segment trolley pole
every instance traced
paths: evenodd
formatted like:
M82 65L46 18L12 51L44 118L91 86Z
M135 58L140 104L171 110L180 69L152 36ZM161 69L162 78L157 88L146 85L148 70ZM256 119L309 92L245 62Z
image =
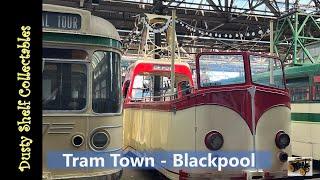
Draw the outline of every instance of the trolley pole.
M274 51L274 37L273 24L273 20L270 20L270 54L273 55Z
M175 43L176 34L175 27L176 11L174 8L172 11L172 28L171 39L172 37L171 46L171 78L170 76L171 82L171 94L174 95L175 78L175 65L174 67L175 59L175 49L176 41Z
M161 80L160 76L154 76L153 90L154 88L153 96L156 96L156 97L152 99L155 101L160 101L160 97L157 97L160 96L161 86ZM164 6L163 5L163 1L161 0L154 0L153 3L153 10L152 8L153 13L160 15L163 15ZM155 45L160 47L161 45L161 33L156 33L154 34L155 40ZM159 59L161 58L159 53L161 52L158 50L157 50L154 57L155 59Z
M273 24L273 20L270 20L270 54L273 55L274 55L274 35ZM269 62L270 74L270 84L274 84L274 78L273 74L274 72L273 73L274 62L275 64L274 60L270 60Z

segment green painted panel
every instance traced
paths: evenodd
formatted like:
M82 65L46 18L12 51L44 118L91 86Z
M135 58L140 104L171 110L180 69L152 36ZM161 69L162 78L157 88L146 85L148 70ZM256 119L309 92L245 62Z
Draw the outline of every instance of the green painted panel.
M92 45L96 45L100 46L111 47L120 49L122 46L120 42L116 40L109 38L102 37L96 36L87 35L73 34L53 33L49 32L45 32L44 34L43 32L43 41L65 42L72 43L78 43Z
M319 122L320 124L320 113L291 113L291 120L296 121L302 121L315 122Z
M320 64L306 64L302 66L285 67L285 74L287 79L289 79L299 77L307 77L311 75L320 74Z

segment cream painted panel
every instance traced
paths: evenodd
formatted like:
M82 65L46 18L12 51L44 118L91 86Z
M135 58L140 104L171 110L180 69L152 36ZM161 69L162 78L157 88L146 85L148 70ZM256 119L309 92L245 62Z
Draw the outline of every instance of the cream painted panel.
M309 106L309 112L312 113L320 113L320 103L310 103Z
M156 150L163 150L167 149L168 137L168 132L171 120L171 112L159 111L152 111L153 115L153 118L154 119L150 120L151 126L151 149Z
M182 150L195 150L195 107L191 107L193 108L183 109L185 110L180 110L175 113L172 112L172 120L170 124L169 122L168 142L168 146L167 150L169 151Z
M44 117L43 120L43 172L47 172L47 152L52 151L72 151L87 150L91 151L91 148L89 148L89 144L90 136L91 131L98 127L109 126L119 126L121 127L109 128L105 128L109 133L111 138L109 146L108 145L107 150L112 150L117 149L122 147L122 116L100 117ZM49 175L55 178L65 177L69 177L88 176L88 173L93 173L101 175L103 174L107 174L111 171L105 168L101 169L84 169L80 171L76 169L58 170L50 170L51 174ZM80 134L84 136L84 141L82 145L78 148L74 147L71 142L72 136L77 135L75 134ZM69 132L68 134L64 134L52 133L53 132ZM52 124L49 126L45 125L47 124ZM61 128L60 130L53 128ZM69 127L73 127L70 130Z
M195 142L194 128L195 108L189 108L189 109L178 111L174 114L173 112L158 111L146 109L141 110L137 109L125 109L124 116L125 141L126 145L130 145L137 150L144 150L148 149L159 150L194 150ZM171 121L171 116L174 118Z
M318 144L313 144L312 148L313 146L312 153L313 151L313 156L311 156L315 159L320 160L320 144L316 143Z
M43 168L43 172L49 172L53 173L51 175L55 177L58 176L81 175L88 171L85 168L81 173L77 170L73 169L55 170L50 169L50 171L48 171L47 166L47 153L57 151L67 151L88 150L87 142L88 138L86 137L87 133L87 117L43 117L43 142L42 149L43 155L42 153L43 162L42 166ZM81 146L77 148L72 145L72 136L76 134L81 134L85 137L85 142ZM67 132L67 134L60 134L54 132ZM70 129L67 127L73 127ZM60 129L54 129L58 127Z
M169 127L168 130L168 140L167 151L194 151L195 149L195 107L194 107L174 112L171 112L172 120L168 123ZM169 169L173 172L174 172L178 173L179 169L184 169L182 168L175 168L171 169ZM168 177L174 174L168 173L167 172L164 174L169 175ZM190 172L190 169L188 169L188 172Z
M124 133L126 138L128 138L126 144L127 145L131 146L137 149L137 148L141 148L140 147L139 143L141 142L141 134L140 136L141 130L140 132L142 121L142 111L138 109L126 109L125 111L125 115L124 119L125 123L124 123L126 127L125 126L126 131Z
M167 112L165 113L161 113L161 114L157 116L160 117L160 135L159 149L166 150L168 149L168 139L170 139L169 132L170 126L172 122L172 112ZM153 128L158 128L156 127L155 127Z
M72 136L78 134L82 134L85 138L87 134L87 117L43 117L43 151L45 152L49 150L51 151L60 150L76 150L80 149L81 150L85 150L86 148L86 143L81 146L82 147L76 148L72 145L71 140ZM61 134L58 132L66 132L66 134ZM87 139L84 140L87 141Z
M291 111L297 113L320 113L320 103L300 103L296 104L291 104Z
M133 133L132 130L133 129L132 116L131 114L133 114L133 110L131 109L124 109L123 114L123 119L124 133L123 131L124 137L124 146L132 146L132 142L131 144Z
M311 137L311 133L310 124L302 122L293 121L292 124L292 141L306 142L310 142Z
M205 105L196 107L196 120L197 118L196 124L197 128L196 141L196 150L208 150L204 143L204 139L206 135L209 131L216 130L220 132L223 135L224 141L223 147L221 149L222 151L227 150L237 151L246 150L251 150L252 144L252 136L250 130L248 126L244 120L239 114L232 110L228 108L220 106L214 105Z
M154 119L146 119L146 121L148 121L150 123L152 131L150 138L150 149L154 150L155 149L159 148L160 136L160 118L158 116L162 114L161 112L154 111L150 111L152 114L152 118ZM162 112L164 113L166 112Z
M131 146L137 148L139 147L138 142L140 141L139 136L140 130L139 130L142 119L142 111L138 109L133 109L135 110L132 110L130 114L131 114L131 118L130 118L132 125L132 129L130 129L131 135L131 143L130 141Z
M313 143L320 144L320 123L309 123L308 125L310 126L311 132L310 130L311 134L311 140L310 138L311 143ZM319 150L320 152L320 149Z
M137 137L135 143L137 146L137 150L145 150L145 149L147 146L148 140L146 136L144 135L149 134L146 132L147 130L145 126L145 119L147 119L146 116L149 116L150 119L151 114L146 111L146 113L142 108L141 111L141 117L139 118L138 119L136 126L134 128L137 134ZM135 122L135 119L134 120Z
M131 115L130 115L132 111L131 109L124 109L123 112L123 138L124 138L123 142L125 147L131 145L130 142L132 130L131 131L132 127L132 124Z
M153 120L153 112L147 109L142 109L143 112L141 125L140 132L140 146L141 146L140 150L147 150L151 148L150 146L151 144L151 124Z
M271 170L275 171L282 170L286 170L287 166L286 163L281 163L278 157L278 152L282 151L281 150L277 148L276 144L275 143L275 137L278 131L282 130L286 132L290 137L291 131L290 109L286 107L282 106L278 106L271 109L270 109L262 115L258 122L256 130L256 148L259 152L259 150L268 151L272 153L272 165ZM291 145L287 146L284 151L288 153L289 156L291 156Z
M222 106L214 105L204 105L196 107L196 124L197 128L196 137L196 150L201 151L206 151L208 150L204 143L204 139L207 133L213 130L217 130L223 135L224 141L221 151L246 151L251 150L252 144L252 136L249 128L246 123L240 115L234 111L228 108ZM218 173L214 170L206 169L200 169L198 170L192 170L199 173ZM239 171L235 170L225 169L223 173L239 173Z
M312 155L312 144L308 143L300 142L293 141L292 144L292 154L295 155L300 156L311 157Z
M139 110L129 109L125 109L124 114L124 129L125 127L123 134L124 132L125 144L127 146L134 146L133 141L134 134L136 134L134 126L135 125L133 120L135 115L135 114L139 114L138 111ZM137 115L136 115L137 117L139 116Z

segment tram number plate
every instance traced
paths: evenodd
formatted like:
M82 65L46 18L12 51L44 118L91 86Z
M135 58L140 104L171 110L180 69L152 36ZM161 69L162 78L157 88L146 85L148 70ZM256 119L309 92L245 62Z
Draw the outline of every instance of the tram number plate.
M81 16L77 14L60 13L52 12L48 12L44 11L43 13L42 11L42 27L45 28L61 29L66 30L79 30L81 27Z

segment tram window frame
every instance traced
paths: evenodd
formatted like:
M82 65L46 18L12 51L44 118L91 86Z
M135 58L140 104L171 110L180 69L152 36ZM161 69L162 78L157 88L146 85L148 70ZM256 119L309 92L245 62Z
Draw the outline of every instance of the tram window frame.
M198 57L198 68L199 68L197 80L197 86L200 88L209 88L220 87L229 86L242 85L246 84L247 80L247 77L245 60L244 56L241 54L202 54L202 55ZM203 81L201 77L201 60L202 62L201 57L205 56L227 56L239 58L238 60L243 62L238 64L242 64L241 67L242 68L238 77L231 77L225 80L236 78L241 78L239 81L227 83L225 84L219 84L212 82L211 82L206 86L204 86ZM216 71L219 72L226 72L224 71ZM210 61L214 62L216 61L212 60ZM219 81L214 81L217 82L221 82ZM229 57L228 59L230 59ZM228 64L227 62L226 64Z
M43 76L44 71L46 63L63 64L72 64L79 65L77 64L85 65L85 92L85 98L84 107L81 109L69 109L71 110L65 109L45 109L43 105L43 111L46 113L79 113L84 112L88 109L89 105L89 86L88 82L89 78L89 60L88 62L89 55L88 51L84 49L79 48L67 47L62 47L46 46L42 48L44 49L42 50L49 49L60 51L73 50L81 52L87 55L81 59L75 58L69 59L65 59L57 57L43 57L45 56L45 52L43 51L42 56L43 54L42 61L42 76ZM43 77L42 78L42 82L44 80Z
M259 85L284 90L286 89L286 84L284 74L283 64L281 60L272 57L257 55L249 55L250 74L252 83L256 85ZM265 58L269 60L268 65L269 63L269 65L266 71L262 72L263 73L270 72L270 68L269 70L270 65L270 61L273 60L273 67L277 67L277 63L275 62L279 62L280 68L276 69L277 68L273 68L273 71L276 70L280 69L281 71L281 75L277 76L278 75L273 74L273 79L275 83L275 77L281 77L281 79L278 78L278 82L281 81L282 81L281 85L280 83L276 84L277 83L271 84L270 81L270 75L268 76L269 78L267 78L268 83L262 83L257 81L253 78L255 74L253 74L253 64L252 64L254 60L253 61L252 57L256 57Z
M100 115L109 114L117 114L121 113L122 109L122 93L121 86L122 88L121 77L121 56L119 52L109 50L101 49L94 51L91 58L91 66L90 64L92 78L91 79L91 88L92 86L91 99L92 109L91 109L94 114L102 114ZM99 88L101 89L96 90L94 83L95 73L93 68L94 60L93 61L94 55L99 52L101 52L106 54L104 57L106 56L109 57L107 54L111 54L110 55L110 57L114 54L114 57L118 57L117 60L118 64L116 68L118 72L114 73L118 76L117 79L113 82L117 82L118 86L118 90L117 88L114 89L117 96L116 96L107 99L111 100L112 99L113 101L117 97L118 101L116 111L111 111L109 110L113 108L101 108L101 105L104 104L102 100L101 95L101 91L108 88L106 83L104 88ZM95 100L96 95L99 95L99 93L96 92L100 90L100 97L101 101L100 103L96 101ZM110 58L104 61L105 62L110 62ZM105 93L106 97L107 97L107 90ZM111 103L104 103L106 104L110 104ZM107 83L107 80L104 81ZM102 61L104 60L101 60L98 62ZM112 105L109 106L113 106L113 103ZM107 72L107 71L108 70L104 71ZM104 69L106 68L105 66ZM106 99L108 98L104 98L105 99Z

